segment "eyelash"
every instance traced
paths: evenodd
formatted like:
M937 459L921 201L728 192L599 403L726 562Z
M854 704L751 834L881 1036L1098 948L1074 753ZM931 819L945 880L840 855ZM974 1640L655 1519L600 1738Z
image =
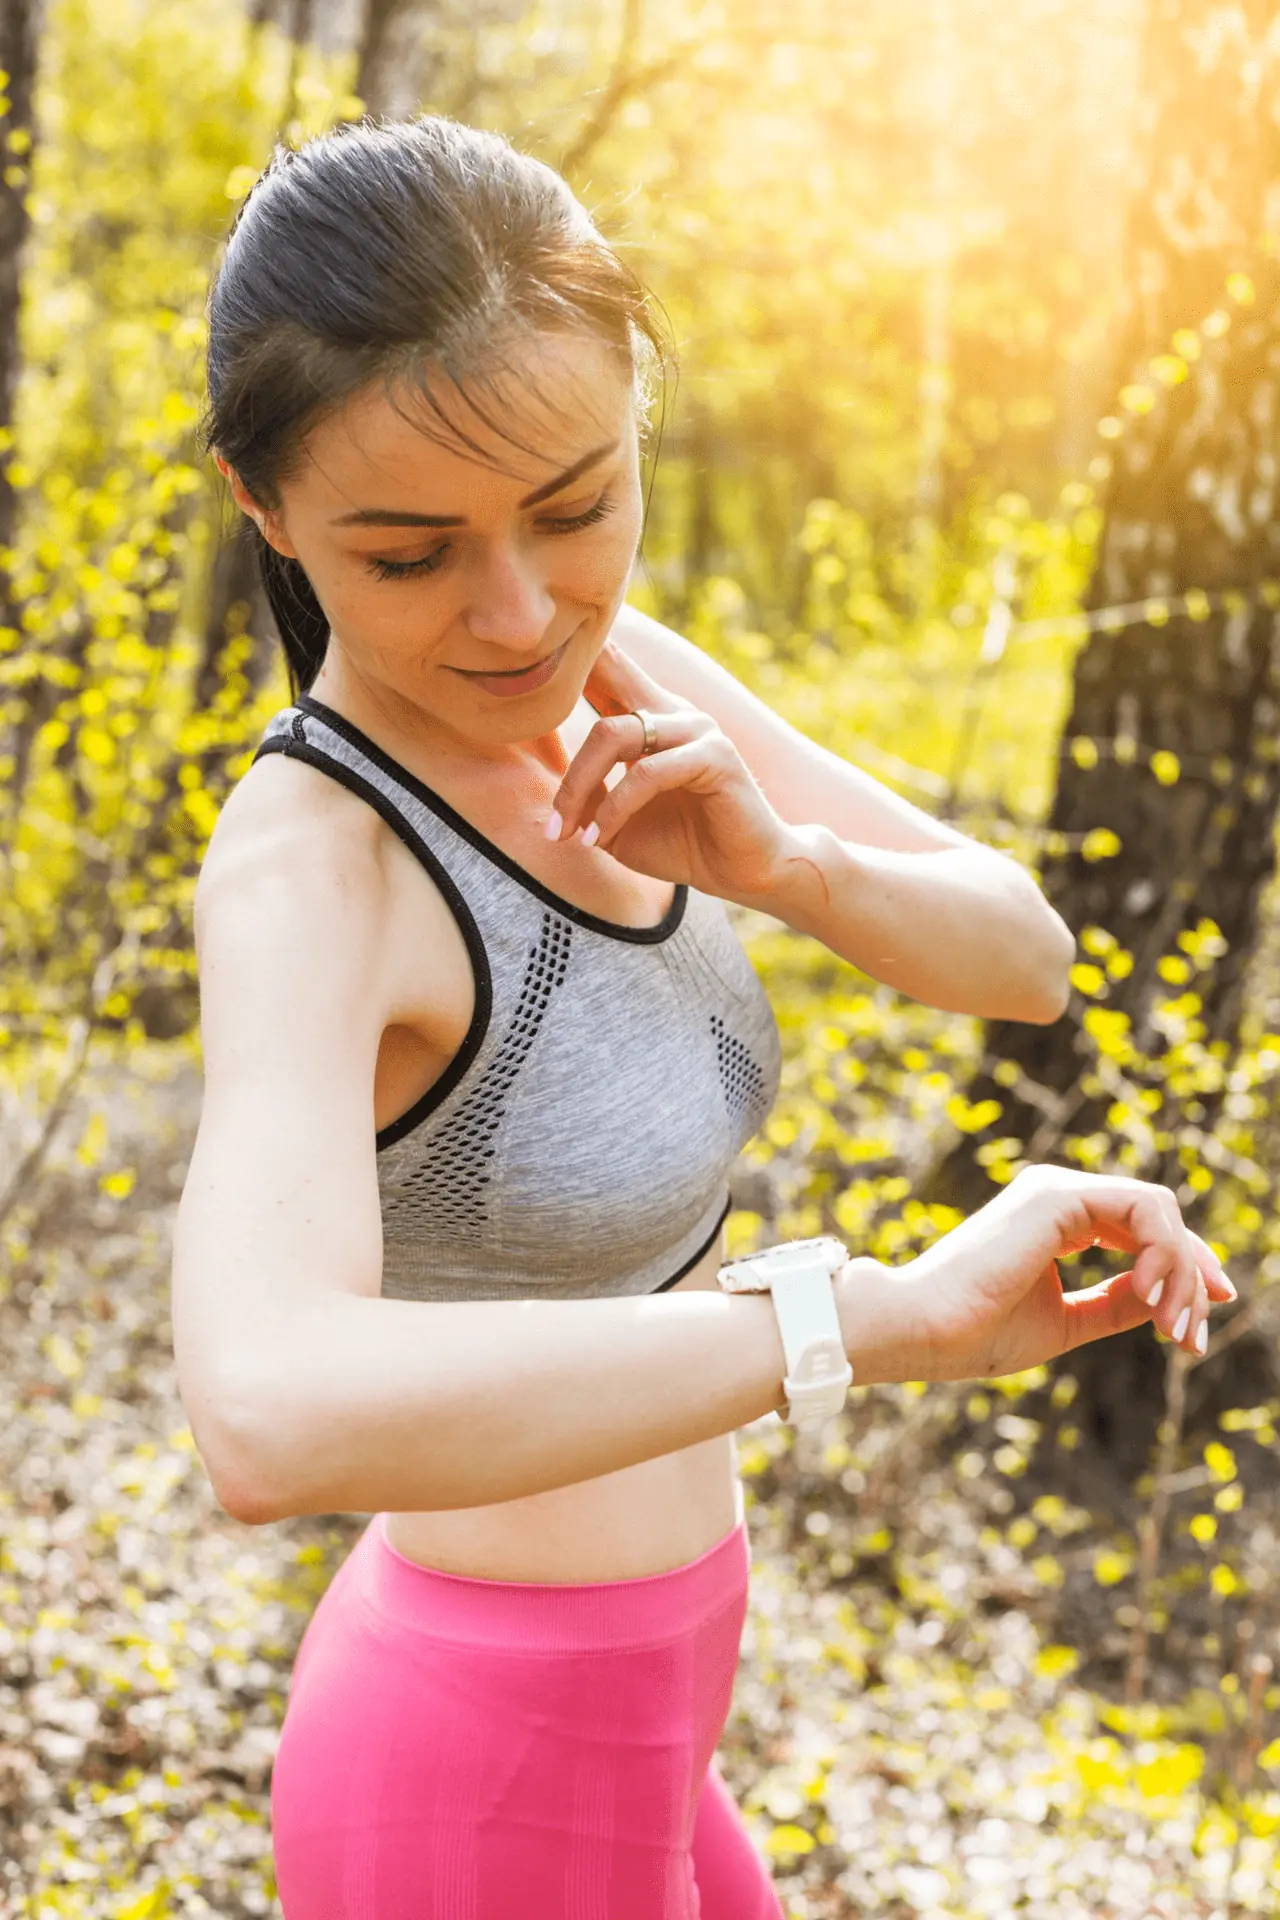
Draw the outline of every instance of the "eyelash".
M369 557L367 561L369 569L382 579L399 579L415 574L428 574L437 570L450 545L446 541L419 561L403 563L389 562L377 557ZM544 521L542 530L554 534L569 534L598 523L614 510L614 501L609 495L603 495L594 505L583 513L566 519Z

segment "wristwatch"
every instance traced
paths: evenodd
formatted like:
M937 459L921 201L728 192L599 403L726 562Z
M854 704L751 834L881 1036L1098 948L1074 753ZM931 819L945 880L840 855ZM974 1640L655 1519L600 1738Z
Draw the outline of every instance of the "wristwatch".
M784 1349L786 1408L777 1410L788 1420L798 1424L818 1423L841 1410L854 1374L845 1351L832 1284L836 1272L849 1258L847 1247L832 1235L780 1244L718 1268L720 1288L731 1293L767 1291L771 1294Z

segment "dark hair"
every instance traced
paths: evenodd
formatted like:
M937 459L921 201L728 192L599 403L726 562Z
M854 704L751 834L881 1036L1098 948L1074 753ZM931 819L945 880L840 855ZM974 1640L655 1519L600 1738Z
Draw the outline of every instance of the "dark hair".
M630 376L644 382L667 359L668 331L650 294L604 239L561 175L497 135L428 114L405 122L367 118L316 136L296 150L279 142L232 224L208 301L208 409L201 423L202 445L217 450L263 508L278 508L280 485L299 469L305 436L322 418L379 379L393 405L401 385L414 387L445 437L480 452L430 383L434 368L480 419L517 445L499 398L491 410L483 404L512 344L539 332L585 330L608 343ZM315 680L328 642L328 622L302 565L278 552L250 521L267 596L283 642L293 698Z

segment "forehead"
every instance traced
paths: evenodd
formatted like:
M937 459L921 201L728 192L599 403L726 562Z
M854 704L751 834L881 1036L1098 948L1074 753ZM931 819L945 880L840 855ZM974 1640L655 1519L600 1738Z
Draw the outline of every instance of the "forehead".
M310 431L294 488L319 509L339 513L344 507L395 506L466 513L467 506L522 495L569 468L589 450L617 438L624 452L636 434L632 381L614 353L598 338L545 335L508 353L494 370L456 386L437 366L424 368L426 395L413 380L403 381L389 397L381 385L364 390Z

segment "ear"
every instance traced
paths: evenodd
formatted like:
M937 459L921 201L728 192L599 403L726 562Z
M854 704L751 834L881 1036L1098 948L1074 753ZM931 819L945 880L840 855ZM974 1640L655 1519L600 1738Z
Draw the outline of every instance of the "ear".
M261 525L263 512L246 489L235 471L221 453L215 449L213 455L215 463L227 481L236 504L247 514Z
M216 465L227 480L235 502L248 517L254 521L265 539L288 557L297 557L292 547L280 537L274 525L275 516L260 506L242 482L236 472L215 448L213 456Z

